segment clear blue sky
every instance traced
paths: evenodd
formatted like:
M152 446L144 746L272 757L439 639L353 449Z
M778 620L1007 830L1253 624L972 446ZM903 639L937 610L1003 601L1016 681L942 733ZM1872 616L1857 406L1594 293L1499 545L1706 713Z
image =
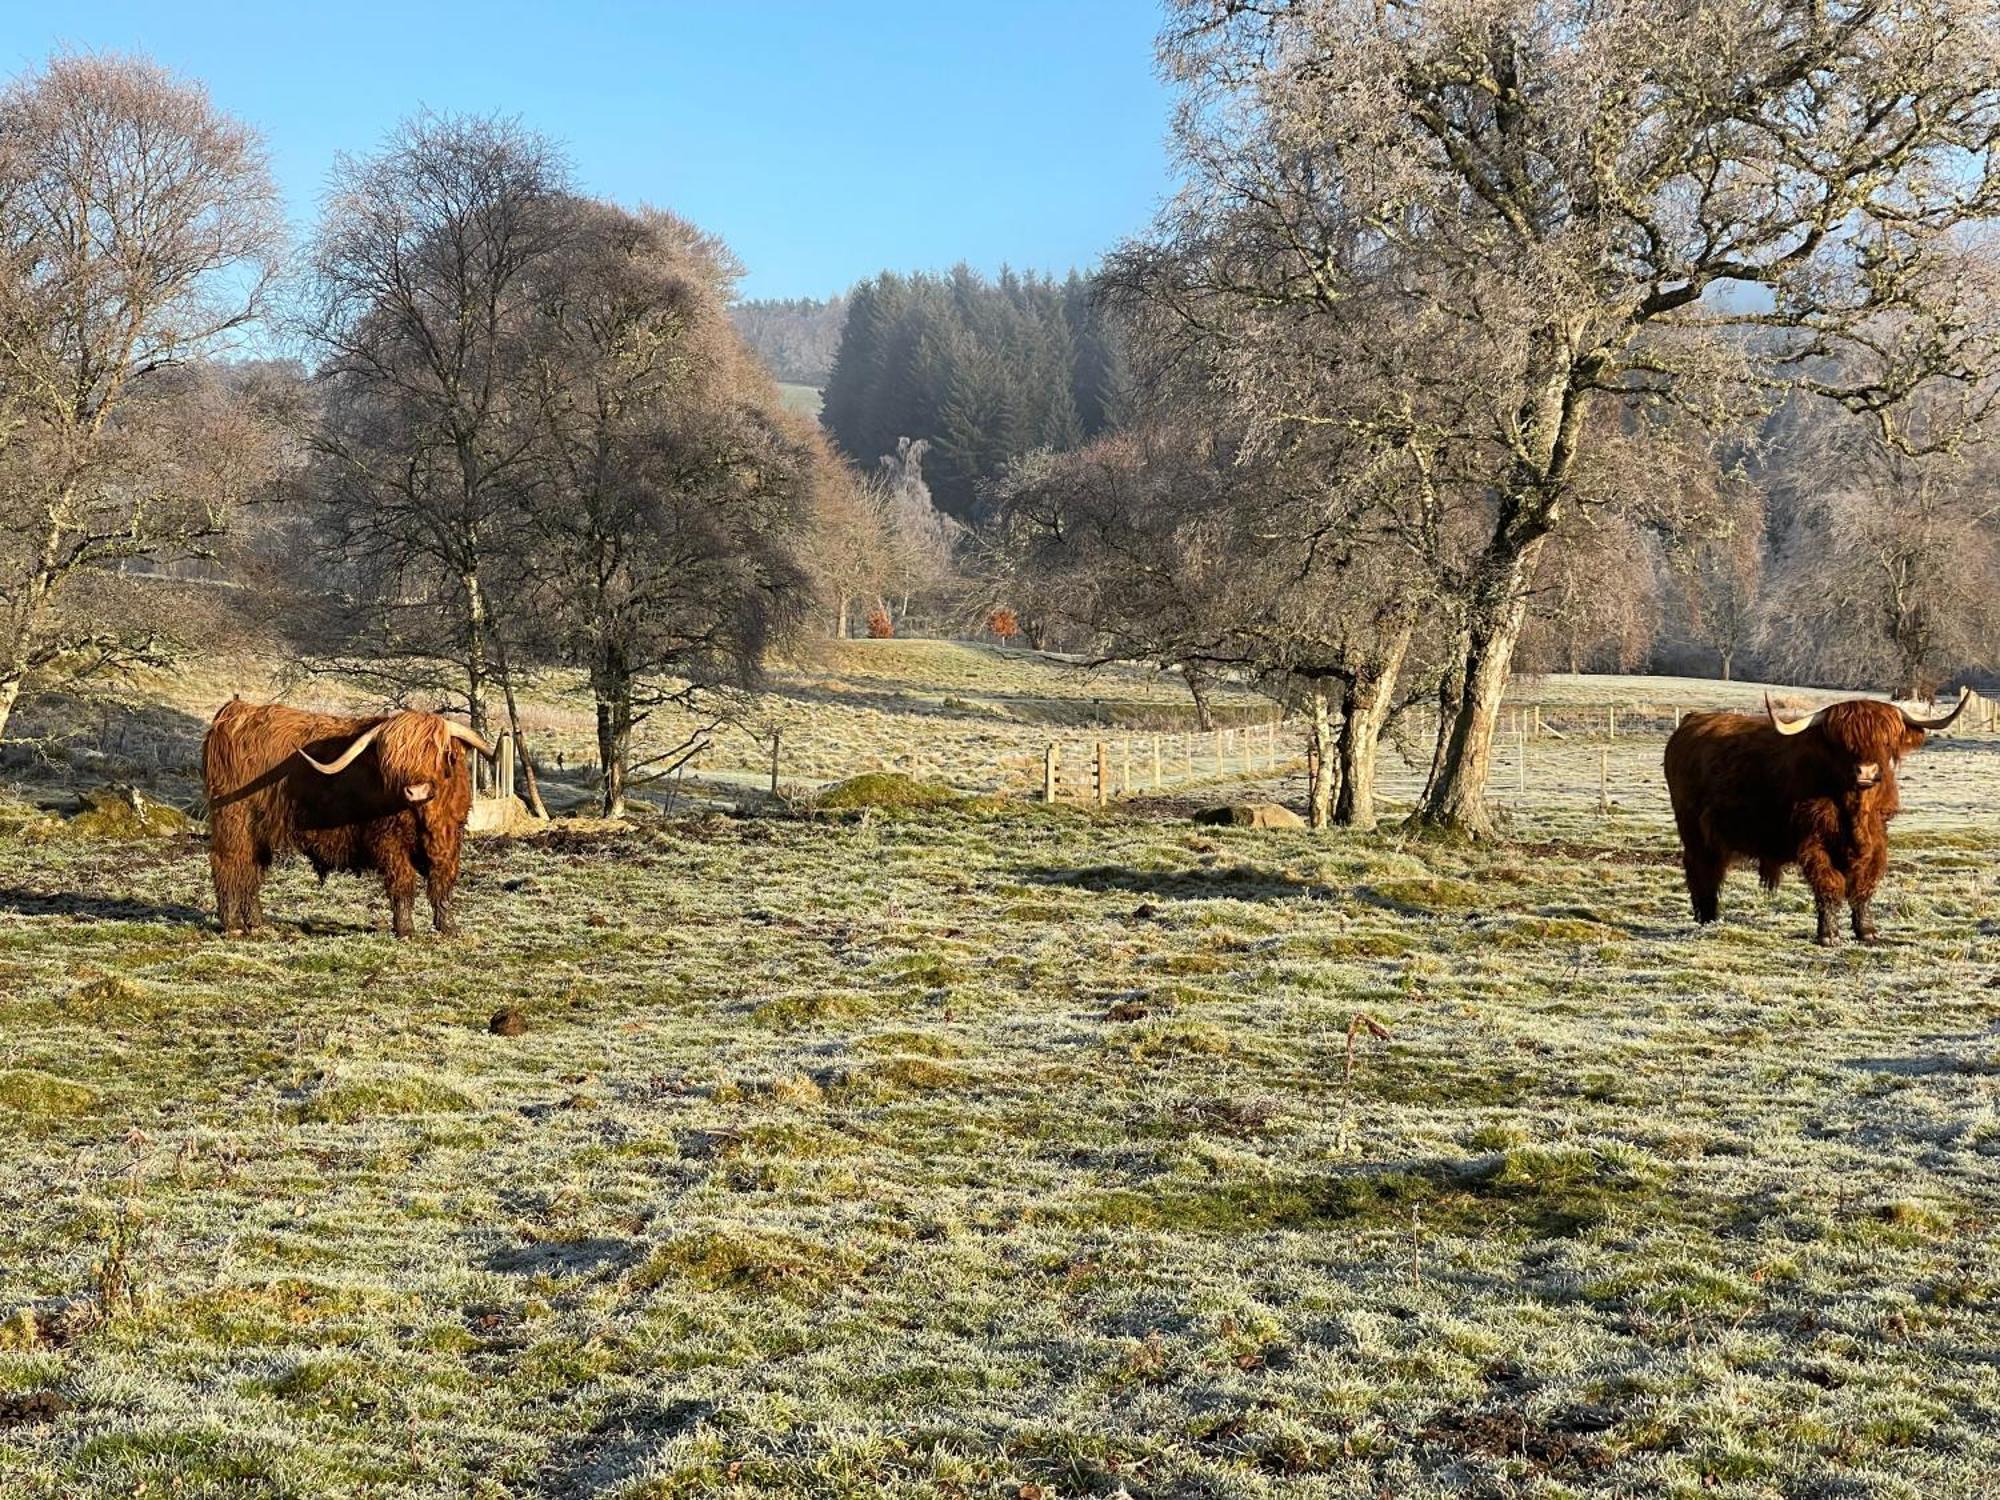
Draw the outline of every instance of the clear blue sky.
M510 4L444 0L310 4L265 0L109 0L79 8L0 4L0 69L13 74L59 48L141 51L207 84L218 104L261 129L296 226L308 226L336 152L366 150L411 109L510 113L566 144L582 186L592 193L671 208L726 239L746 264L745 296L826 295L880 269L939 269L955 262L1056 271L1083 266L1148 222L1166 187L1167 96L1153 74L1154 0L670 0L654 3Z

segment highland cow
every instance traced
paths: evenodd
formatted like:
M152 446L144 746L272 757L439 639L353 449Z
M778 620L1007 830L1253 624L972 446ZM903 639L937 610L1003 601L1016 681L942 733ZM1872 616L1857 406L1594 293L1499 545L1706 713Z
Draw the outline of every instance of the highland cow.
M459 872L462 840L472 795L466 746L490 757L495 751L477 732L435 714L409 711L368 718L327 717L281 704L255 705L236 698L218 710L202 744L202 764L209 811L210 857L222 929L228 933L252 932L262 926L261 886L275 857L294 852L302 854L322 880L332 871L380 873L389 896L395 935L409 936L418 881L426 887L436 930L451 934L450 900Z
M1869 906L1887 863L1887 823L1899 811L1896 771L1900 761L1958 718L1970 697L1966 693L1948 715L1922 720L1892 704L1870 700L1839 702L1803 718L1786 720L1767 699L1763 716L1713 711L1689 715L1668 740L1664 768L1682 847L1686 881L1697 923L1716 920L1720 888L1731 863L1754 863L1767 890L1776 887L1785 866L1797 864L1816 901L1819 944L1837 943L1837 912L1845 902L1856 939L1867 943L1877 936Z

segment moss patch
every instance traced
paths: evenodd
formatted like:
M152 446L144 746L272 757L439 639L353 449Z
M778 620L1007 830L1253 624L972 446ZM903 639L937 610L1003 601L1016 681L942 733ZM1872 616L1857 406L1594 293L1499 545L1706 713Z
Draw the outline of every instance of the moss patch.
M862 1257L848 1250L797 1235L717 1228L686 1233L656 1248L627 1278L628 1285L638 1291L654 1291L678 1282L706 1290L744 1296L773 1296L798 1301L812 1301L859 1276L866 1265Z
M103 789L82 793L83 809L48 830L65 836L118 839L171 837L196 831L198 824L180 809L128 789Z
M33 1069L0 1070L0 1120L29 1125L74 1117L90 1113L98 1107L101 1096L92 1088L53 1074Z
M870 772L848 779L822 790L814 804L822 810L835 811L871 809L895 811L926 810L950 806L963 800L961 793L943 784L922 781L902 773L890 772Z
M300 1117L308 1122L346 1124L372 1118L466 1112L476 1107L477 1101L467 1088L416 1069L396 1069L361 1075L337 1075L326 1078L314 1088L300 1110Z

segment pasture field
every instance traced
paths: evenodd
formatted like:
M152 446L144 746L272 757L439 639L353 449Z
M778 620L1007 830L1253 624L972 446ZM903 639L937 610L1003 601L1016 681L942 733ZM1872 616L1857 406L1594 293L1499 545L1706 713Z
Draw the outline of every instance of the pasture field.
M715 777L731 788L768 776L770 728L782 731L781 772L786 784L807 788L871 771L892 770L977 791L1027 785L1048 741L1067 738L1074 754L1092 734L1193 728L1193 708L1183 682L1174 674L1115 664L1084 674L1065 659L1020 649L926 640L817 641L771 671L765 689L748 697L738 721L721 729L690 768L690 775ZM369 690L337 679L299 676L259 659L232 658L148 678L104 704L40 703L24 715L29 733L67 732L80 773L104 779L149 778L192 798L198 740L215 708L235 691L256 700L277 698L333 713L369 712L380 702ZM594 717L580 677L552 672L523 688L523 729L543 770L552 809L564 811L590 800L576 773L595 757ZM677 745L708 721L671 707L657 709L634 737L642 757ZM1226 688L1214 695L1218 715L1228 722L1265 721L1273 711L1269 702L1244 689ZM638 790L639 801L658 806L667 796L663 783ZM417 694L414 706L436 706Z
M1809 898L1795 878L1773 898L1734 876L1717 929L1689 924L1651 735L1535 746L1526 793L1498 770L1508 839L1492 847L1192 826L1186 798L1144 799L1104 814L977 800L942 809L581 822L470 849L458 941L392 942L377 889L286 870L267 893L272 935L228 942L213 932L200 842L0 838L0 1497L1010 1496L1976 1496L2000 1492L2000 745L1980 734L1937 742L1908 766L1877 948L1813 949ZM902 688L923 701L1005 697L971 678ZM1385 791L1407 797L1415 774L1389 757ZM488 1030L501 1006L519 1008L520 1035ZM1614 807L1596 805L1606 755Z

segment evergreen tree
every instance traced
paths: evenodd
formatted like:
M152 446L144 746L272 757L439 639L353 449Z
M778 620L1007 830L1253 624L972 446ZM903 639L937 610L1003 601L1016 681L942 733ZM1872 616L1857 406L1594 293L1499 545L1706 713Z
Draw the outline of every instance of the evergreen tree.
M972 517L984 487L1014 458L1037 449L1072 450L1115 424L1123 400L1124 366L1115 331L1091 297L1091 282L1073 273L1064 281L1006 270L990 281L962 264L944 275L885 273L855 289L826 390L822 421L848 457L870 467L908 438L933 444L927 475L940 510L959 520Z

